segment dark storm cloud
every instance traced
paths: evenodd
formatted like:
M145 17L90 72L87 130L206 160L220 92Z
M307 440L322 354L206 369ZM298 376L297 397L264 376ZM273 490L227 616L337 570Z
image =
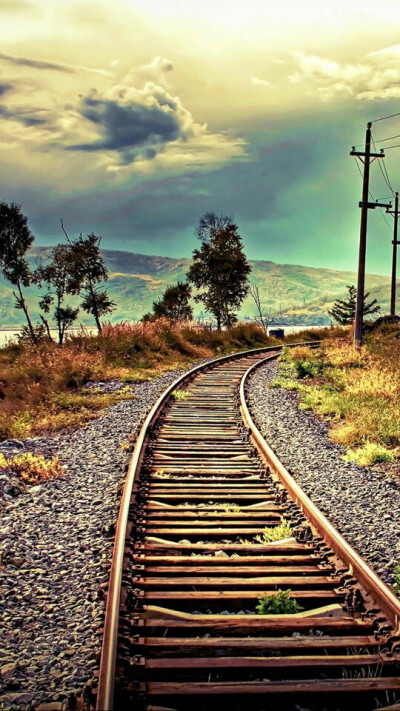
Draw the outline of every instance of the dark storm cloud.
M31 59L23 57L16 57L2 53L0 53L0 59L7 63L19 66L24 66L42 70L51 70L73 74L77 72L77 69L64 64Z
M13 86L11 84L5 83L0 83L0 97L13 90Z
M47 119L41 116L37 116L37 111L28 109L22 109L14 110L10 109L5 106L0 106L0 117L5 119L12 120L19 122L27 127L31 127L40 125L44 125L48 123Z
M69 150L92 151L112 150L120 153L122 163L128 164L134 161L139 152L151 161L166 144L180 139L185 140L193 135L193 118L182 106L179 99L171 96L162 88L152 83L147 83L144 88L139 90L125 86L115 87L104 95L94 91L82 101L80 108L81 116L97 127L100 134L99 140L88 143L75 144L68 147Z
M272 146L254 147L251 161L226 167L217 171L196 173L192 172L185 175L150 181L140 184L128 182L117 190L99 190L60 197L53 195L50 202L47 195L36 192L33 198L30 192L18 195L18 200L32 217L34 228L39 236L59 234L59 215L66 219L71 233L94 231L104 235L105 248L141 250L145 239L149 247L164 255L173 249L172 254L177 256L187 253L195 244L194 229L201 215L207 211L213 211L233 214L240 227L245 223L279 219L287 208L285 191L309 172L313 155L309 144L282 142Z

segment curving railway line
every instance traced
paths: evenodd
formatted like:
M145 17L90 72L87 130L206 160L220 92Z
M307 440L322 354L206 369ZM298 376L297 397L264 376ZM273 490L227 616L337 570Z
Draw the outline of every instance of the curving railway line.
M255 426L246 405L246 386L252 370L269 358L277 358L279 348L230 355L194 369L174 383L157 402L142 427L129 468L118 521L108 596L96 711L209 711L225 705L232 711L341 711L347 709L400 709L400 603L310 501L270 449ZM280 596L287 589L303 610L294 614L256 614L259 599ZM262 543L255 537L282 524L283 520L291 527L283 539Z

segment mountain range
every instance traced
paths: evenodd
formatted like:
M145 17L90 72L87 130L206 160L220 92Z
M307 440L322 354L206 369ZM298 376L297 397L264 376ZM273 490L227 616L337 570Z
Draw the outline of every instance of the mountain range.
M252 269L250 282L258 286L263 307L273 315L275 322L290 324L313 325L328 324L331 320L326 312L337 298L343 298L346 293L346 286L357 283L356 273L352 272L285 264L257 260L250 262ZM153 301L160 297L167 285L183 280L191 262L190 258L176 258L145 255L113 250L103 250L103 256L109 270L108 293L118 307L109 319L114 322L139 319L152 308ZM13 307L12 286L0 277L0 328L18 326L23 322L22 314ZM366 287L372 298L377 298L383 313L387 313L390 293L390 277L368 274L366 278ZM51 247L35 247L28 256L33 267L38 261L46 262L50 256ZM26 293L32 316L37 319L39 314L38 303L39 290L31 287ZM251 296L247 296L240 311L239 318L253 318L257 311ZM86 324L92 323L90 317L81 311L80 322ZM201 303L195 306L195 316L201 315ZM68 303L78 303L73 297Z

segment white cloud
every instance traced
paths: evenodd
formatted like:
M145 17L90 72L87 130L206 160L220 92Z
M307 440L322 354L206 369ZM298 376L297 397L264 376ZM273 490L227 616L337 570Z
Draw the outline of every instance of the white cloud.
M169 86L167 75L173 71L174 67L173 63L166 58L156 55L150 63L131 69L126 76L121 79L120 83L129 85L136 84L142 84L148 82L153 82L162 86Z
M314 89L323 100L327 101L338 95L363 100L370 100L379 98L400 97L400 65L387 60L391 57L400 58L400 46L395 46L367 55L366 61L355 64L349 63L345 64L325 58L296 51L293 55L296 63L296 69L289 77L289 82L293 84L305 84Z
M85 90L70 102L54 102L37 86L28 94L18 82L1 81L0 89L0 141L9 139L34 152L64 152L68 151L72 161L81 161L85 155L85 163L102 171L121 172L154 172L161 167L166 171L169 165L173 171L217 167L244 155L245 141L224 132L211 132L206 124L197 122L190 111L184 106L179 96L174 95L164 84L144 79L151 76L161 79L173 69L172 62L157 56L149 64L132 68L121 80L111 85L110 78L106 87Z
M256 77L252 77L251 82L254 86L261 87L269 87L271 84L272 83L267 80L260 79Z

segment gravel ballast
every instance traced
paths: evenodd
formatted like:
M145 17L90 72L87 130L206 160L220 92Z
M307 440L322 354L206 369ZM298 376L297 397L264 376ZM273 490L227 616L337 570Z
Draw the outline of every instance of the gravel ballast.
M295 392L268 387L277 375L278 363L274 361L258 368L252 376L249 385L248 402L255 423L271 447L305 492L346 539L380 576L386 582L391 583L393 569L400 558L400 492L396 483L381 472L343 461L344 449L330 440L327 425L311 412L298 409L298 397Z
M130 455L123 446L129 435L136 432L160 393L184 371L171 371L152 381L132 385L134 399L122 401L104 411L100 417L84 427L72 433L0 444L0 453L12 454L28 451L57 456L66 468L62 477L25 490L3 475L0 488L2 502L1 513L0 545L4 558L4 566L0 571L0 603L3 612L0 634L0 710L5 711L16 709L34 709L39 702L65 700L72 692L79 694L98 669L102 638L101 629L105 607L104 594L107 588L113 544L112 525L116 522L125 467Z

